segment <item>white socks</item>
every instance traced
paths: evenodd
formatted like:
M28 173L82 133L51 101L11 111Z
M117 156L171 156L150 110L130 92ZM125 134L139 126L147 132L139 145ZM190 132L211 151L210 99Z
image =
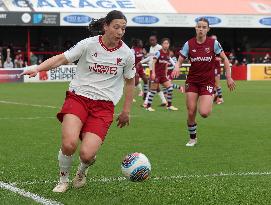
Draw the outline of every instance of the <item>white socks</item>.
M162 102L162 103L166 104L167 103L167 99L166 101L163 91L159 91L161 92L158 92L158 94Z
M58 157L59 163L60 173L59 171L60 175L60 183L69 182L69 176L70 170L72 163L72 156L73 155L69 156L63 154L61 149L60 149Z

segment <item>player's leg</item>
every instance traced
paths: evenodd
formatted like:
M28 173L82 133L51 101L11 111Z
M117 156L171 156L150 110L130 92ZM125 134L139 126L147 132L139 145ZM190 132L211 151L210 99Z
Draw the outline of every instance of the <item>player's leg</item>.
M114 106L112 102L106 101L99 101L90 100L88 104L89 112L92 113L88 117L82 128L82 143L80 149L80 163L75 177L73 181L74 188L80 188L86 184L86 179L88 168L94 163L96 159L96 155L104 140L107 134L109 128L113 121L114 110Z
M216 89L216 93L217 97L215 102L218 104L222 104L224 102L222 94L222 89L220 81L220 76L219 74L215 76Z
M143 100L145 100L148 92L149 90L148 78L147 77L144 72L144 69L140 75L141 78L143 82Z
M213 99L212 95L201 95L199 98L199 111L200 115L204 118L206 118L210 115L212 111Z
M167 102L163 92L160 88L158 84L157 92L161 100L161 106L166 106L167 104Z
M197 105L198 100L199 96L195 89L195 92L186 92L186 97L187 115L187 122L188 130L190 138L188 143L185 145L190 147L194 146L197 142L197 125L196 121Z
M150 91L149 91L147 96L149 97L145 100L147 100L147 106L146 110L151 111L156 111L151 107L153 100L153 99L155 95L157 92L157 90L159 86L159 84L155 82L151 82L150 89Z
M80 158L79 156L80 162L76 175L74 179L73 180L73 185L76 189L77 188L83 187L86 183L86 178L87 172L89 167L95 163L96 159L96 154L98 151L103 142L101 138L96 134L88 132L82 134L82 143L80 149Z
M70 169L72 165L72 157L74 153L76 150L79 137L81 129L83 124L80 119L76 116L72 114L65 114L63 118L62 127L62 145L58 156L60 173L60 177L58 185L52 190L55 192L64 192L68 189L69 177Z
M168 80L164 82L162 80L163 84L163 85L166 89L167 93L167 103L168 101L167 108L169 110L176 111L179 109L175 107L172 104L173 88L171 82Z

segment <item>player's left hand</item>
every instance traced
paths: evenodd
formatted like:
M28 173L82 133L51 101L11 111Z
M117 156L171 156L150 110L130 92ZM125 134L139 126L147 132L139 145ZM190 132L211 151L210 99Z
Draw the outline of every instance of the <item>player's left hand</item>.
M236 85L235 84L234 80L231 78L227 78L227 85L231 92L232 91L234 90Z
M121 128L127 125L128 126L130 122L130 118L129 113L125 112L121 112L117 119L117 123L118 121L117 125L120 129Z
M179 77L180 73L180 69L178 68L177 70L176 68L172 71L171 76L172 78L176 78Z

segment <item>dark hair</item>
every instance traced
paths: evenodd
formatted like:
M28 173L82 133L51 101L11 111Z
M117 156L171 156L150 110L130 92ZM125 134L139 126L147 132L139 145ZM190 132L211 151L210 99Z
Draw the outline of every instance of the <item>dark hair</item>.
M90 30L90 35L93 36L104 34L104 30L103 27L106 23L108 25L115 19L124 19L127 23L127 19L124 14L120 11L116 10L111 10L106 16L106 17L98 19L92 19L88 27L89 32Z
M208 25L209 28L209 22L207 18L203 17L202 17L198 19L197 22L198 23L200 21L206 22Z
M164 38L161 40L161 44L163 44L164 41L168 41L170 45L170 39L168 38Z
M133 47L139 47L140 46L140 42L141 40L137 38L131 40L133 41L131 42Z

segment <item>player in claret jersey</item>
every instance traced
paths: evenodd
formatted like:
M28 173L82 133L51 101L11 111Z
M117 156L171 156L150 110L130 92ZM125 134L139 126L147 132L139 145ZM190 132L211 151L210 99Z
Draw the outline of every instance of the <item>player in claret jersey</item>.
M156 111L151 107L153 99L153 98L156 93L159 86L159 84L161 84L166 88L167 94L167 103L168 101L167 108L168 110L172 110L174 111L178 110L177 108L172 105L172 99L173 89L172 84L168 78L167 77L167 67L169 64L169 60L173 65L174 63L172 60L169 56L169 49L170 41L168 38L164 38L163 40L162 38L162 49L155 54L153 58L152 72L151 75L151 85L149 93L147 98L148 102L146 110L151 111Z
M75 177L73 181L73 186L78 189L86 184L86 176L88 167L95 162L96 154L103 143L109 128L113 120L114 111L114 107L120 99L123 93L124 82L126 83L125 98L122 112L117 119L119 128L129 124L129 114L131 107L133 97L135 69L134 67L135 59L133 54L128 46L121 40L125 32L127 20L122 12L114 10L108 13L106 17L98 20L94 20L90 23L89 28L94 37L86 38L64 53L53 57L45 61L34 69L24 71L21 75L27 75L34 76L40 71L46 71L71 62L78 60L77 68L75 76L70 84L69 89L66 93L66 98L62 108L57 117L62 124L62 145L58 156L60 171L60 179L58 185L52 190L55 192L64 192L68 189L70 169L72 165L72 157L76 150L79 138L82 140L80 148L80 163Z
M224 61L224 65L226 72L227 84L230 91L235 90L235 83L231 77L231 73L229 61L224 52L221 46L217 40L207 37L207 34L210 29L208 20L204 18L200 18L197 23L195 28L196 30L196 37L189 40L185 43L183 47L180 51L180 55L178 61L175 65L175 68L172 74L174 78L180 75L180 67L185 59L187 58L190 60L191 64L185 85L186 97L186 102L188 114L187 121L188 130L190 134L190 139L186 146L194 146L197 142L197 126L196 119L197 107L199 107L199 113L203 118L207 118L210 114L212 110L214 88L215 84L215 58L217 54Z
M143 94L143 100L145 100L147 94L149 89L148 83L148 79L147 78L143 67L142 64L138 63L143 59L144 55L143 48L143 44L142 40L138 39L134 39L132 42L132 47L131 49L135 56L136 73L135 82L135 86L137 86L140 84L139 79L140 78L142 79L144 84L143 86L144 90Z

